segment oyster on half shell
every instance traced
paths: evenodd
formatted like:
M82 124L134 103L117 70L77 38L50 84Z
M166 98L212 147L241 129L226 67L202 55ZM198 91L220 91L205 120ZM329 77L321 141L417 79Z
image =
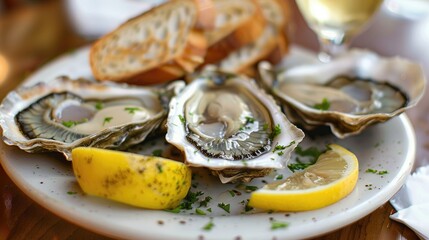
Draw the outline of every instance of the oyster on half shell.
M383 58L369 51L354 50L328 63L304 64L276 72L268 62L262 62L259 66L259 73L262 80L275 96L283 101L285 112L295 123L299 123L308 130L312 130L315 126L328 125L336 137L343 138L357 134L370 125L386 121L413 106L420 100L424 93L425 85L425 79L421 67L417 64L401 58Z
M184 82L174 82L164 88L135 87L124 84L102 83L82 79L72 80L66 77L61 77L47 83L39 83L33 86L20 88L8 94L0 106L0 125L3 130L4 142L10 145L15 145L28 152L47 151L57 151L63 153L69 160L71 150L78 146L88 146L113 149L124 149L141 142L151 133L157 129L167 116L169 100L184 87Z
M166 136L166 140L177 147L185 153L186 163L191 166L209 168L213 174L218 175L223 183L234 181L249 181L253 178L264 176L274 169L284 168L293 150L304 137L303 132L289 122L273 99L256 85L255 81L244 76L210 70L205 70L179 94L170 101L170 110L167 122L168 131Z

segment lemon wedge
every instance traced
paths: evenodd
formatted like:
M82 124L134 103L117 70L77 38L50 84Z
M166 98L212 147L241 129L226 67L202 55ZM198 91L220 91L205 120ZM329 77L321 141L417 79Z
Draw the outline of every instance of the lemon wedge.
M335 144L331 144L328 151L320 155L316 163L312 165L300 172L295 173L291 176L283 180L267 184L262 188L252 193L249 202L249 206L268 210L283 211L302 211L318 209L327 206L340 200L349 194L354 188L357 182L358 176L358 160L354 154L341 146Z
M186 195L191 185L191 170L185 165L179 162L159 157L146 156L135 154L117 151L85 147L79 147L72 150L72 160L73 170L79 184L84 192L88 194L106 198L135 206L151 209L166 209L176 207Z

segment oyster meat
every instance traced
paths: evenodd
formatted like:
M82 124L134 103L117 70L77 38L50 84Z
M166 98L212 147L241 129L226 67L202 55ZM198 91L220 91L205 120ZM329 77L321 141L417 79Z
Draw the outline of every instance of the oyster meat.
M177 96L172 99L167 124L168 129L166 140L177 147L185 153L186 164L193 166L210 168L215 175L219 175L222 182L239 181L248 181L255 177L265 176L272 168L284 168L294 148L304 137L304 133L289 122L271 97L259 88L254 81L243 76L210 70L206 70L191 83Z
M383 58L369 51L353 50L347 54L343 55L329 63L322 64L318 63L304 64L276 72L268 62L262 62L259 66L259 72L262 80L275 96L283 102L285 111L291 120L311 131L317 126L326 125L330 127L333 134L340 138L356 135L372 124L384 122L417 104L423 95L425 87L425 79L421 67L417 64L401 58Z
M8 145L16 145L25 151L32 152L48 150L62 152L68 159L72 149L78 146L89 146L113 149L124 149L141 142L151 133L156 130L167 117L168 105L171 97L184 87L184 82L175 82L163 88L156 88L134 87L124 84L100 83L82 79L72 80L65 77L60 77L48 83L39 83L30 87L24 87L10 93L0 106L1 117L0 124L3 130L4 140Z

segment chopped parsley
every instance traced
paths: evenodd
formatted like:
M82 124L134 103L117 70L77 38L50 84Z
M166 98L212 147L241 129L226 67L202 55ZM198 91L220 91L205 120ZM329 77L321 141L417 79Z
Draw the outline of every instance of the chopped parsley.
M195 212L197 213L195 214L202 215L206 215L206 213L202 210L198 208L196 208Z
M184 117L181 115L178 116L180 120L182 123L182 124L186 124L184 123L186 122Z
M212 200L212 197L208 196L206 196L203 200L199 202L199 207L207 207L208 203Z
M112 117L108 117L104 118L103 122L103 126L107 123L108 123L114 118Z
M67 194L69 195L73 195L78 193L76 192L68 191Z
M133 114L137 111L141 111L141 109L137 107L127 107L123 109L126 111L128 111L129 114Z
M98 110L104 109L103 108L103 103L100 101L99 101L95 104L95 108Z
M281 133L281 128L279 124L276 124L274 127L274 128L270 136L270 139L273 139Z
M163 172L163 168L161 167L163 167L161 163L157 163L156 166L158 170L159 173L162 173Z
M214 226L214 223L212 221L212 220L204 226L203 227L202 229L206 231L210 231Z
M63 120L62 125L68 128L70 128L78 124L78 122L74 121L64 121Z
M295 151L296 154L302 157L306 157L310 160L307 162L302 162L300 158L296 158L296 163L294 163L288 164L288 168L293 172L297 171L298 170L302 170L306 168L311 165L315 164L318 158L324 151L321 151L315 147L310 147L304 150L299 146L298 145Z
M283 176L284 175L280 174L276 176L275 179L275 180L279 180L283 179Z
M263 130L266 131L268 128L268 124L266 122L263 126Z
M228 191L231 196L231 197L235 197L235 192L232 190L228 190Z
M388 172L387 170L379 170L381 171L377 170L368 168L365 172L368 173L372 173L380 175L384 175L389 173Z
M245 120L246 118L246 124L245 122L246 125L250 123L254 123L255 119L251 117L247 117L246 115Z
M62 125L68 128L70 128L77 125L88 121L88 120L89 119L85 118L80 121L74 121L72 120L68 121L64 121L63 120Z
M277 221L271 221L271 230L281 229L285 228L289 226L289 223L285 222Z
M245 186L246 193L247 192L252 192L257 190L259 188L256 186L252 186L248 185L250 186Z
M230 213L230 204L220 203L219 202L218 207L219 207L226 211L228 213Z
M182 210L190 210L192 209L192 205L198 201L199 199L198 197L204 194L202 191L194 192L189 191L185 198L182 201L180 205L173 209L166 210L166 211L174 213L178 213Z
M318 104L315 104L313 107L313 108L324 111L329 110L331 104L330 103L327 98L323 98L322 102Z
M152 155L158 157L162 156L163 150L161 149L157 149L152 151Z

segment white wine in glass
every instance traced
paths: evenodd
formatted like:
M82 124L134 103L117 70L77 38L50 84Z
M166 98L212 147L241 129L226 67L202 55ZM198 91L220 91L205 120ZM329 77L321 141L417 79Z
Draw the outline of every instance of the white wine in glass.
M296 0L298 7L308 24L318 36L321 47L319 55L319 59L324 62L329 61L334 56L347 49L349 43L351 38L358 34L378 9L383 0Z

